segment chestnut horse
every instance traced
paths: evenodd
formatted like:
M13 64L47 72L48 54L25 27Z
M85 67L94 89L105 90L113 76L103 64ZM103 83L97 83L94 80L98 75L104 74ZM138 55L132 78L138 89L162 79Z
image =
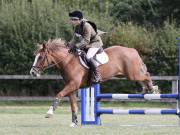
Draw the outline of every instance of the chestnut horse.
M42 71L53 66L57 66L57 67L61 72L65 85L64 87L57 95L49 109L46 116L48 118L52 116L54 112L57 107L60 100L65 96L69 96L70 100L72 115L72 122L71 126L76 126L78 121L77 120L78 107L77 103L76 94L77 90L81 87L88 86L88 76L89 70L84 67L80 64L79 56L75 55L68 52L69 48L65 46L65 42L60 39L54 39L40 45L40 47L35 53L36 57L33 65L31 69L30 74L39 77ZM109 61L105 64L99 66L98 69L101 73L102 81L107 80L115 76L124 77L130 80L140 82L143 88L143 91L147 93L149 90L152 94L158 92L157 87L153 86L152 81L144 63L136 50L132 48L123 47L118 45L119 46L113 46L108 48L104 50L109 56Z

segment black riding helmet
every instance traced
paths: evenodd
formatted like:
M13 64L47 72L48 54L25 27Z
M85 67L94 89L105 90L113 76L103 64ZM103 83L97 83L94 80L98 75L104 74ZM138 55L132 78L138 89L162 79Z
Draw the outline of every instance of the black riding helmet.
M72 19L79 19L79 20L83 19L83 13L80 11L76 10L74 11L69 13L69 17Z

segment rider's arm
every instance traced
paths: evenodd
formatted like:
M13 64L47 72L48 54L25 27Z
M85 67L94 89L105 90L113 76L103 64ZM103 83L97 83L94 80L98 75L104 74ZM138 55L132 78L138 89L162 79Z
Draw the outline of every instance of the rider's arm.
M82 37L80 42L76 44L76 47L81 48L86 47L84 46L89 45L91 36L91 31L92 29L90 25L89 24L85 24L84 29L84 33Z
M73 37L68 44L71 46L72 46L76 43L75 36L74 34Z

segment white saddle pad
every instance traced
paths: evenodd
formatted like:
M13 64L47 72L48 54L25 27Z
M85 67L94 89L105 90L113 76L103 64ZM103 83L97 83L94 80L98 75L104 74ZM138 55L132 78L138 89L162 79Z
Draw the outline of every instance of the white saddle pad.
M103 51L102 53L96 54L95 59L96 61L96 65L99 66L108 62L109 60L109 58L107 54ZM89 65L88 67L81 58L79 55L80 62L85 68L89 69Z

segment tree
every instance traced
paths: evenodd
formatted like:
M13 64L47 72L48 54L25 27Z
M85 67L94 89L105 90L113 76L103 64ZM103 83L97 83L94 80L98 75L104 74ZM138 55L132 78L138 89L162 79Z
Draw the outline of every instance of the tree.
M164 21L168 19L172 20L176 19L179 24L180 20L180 1L178 0L135 0L120 0L122 1L117 0L113 0L112 3L113 3L110 12L110 14L115 17L114 18L124 22L131 21L135 22L139 24L150 25L152 24L158 26L162 25Z

